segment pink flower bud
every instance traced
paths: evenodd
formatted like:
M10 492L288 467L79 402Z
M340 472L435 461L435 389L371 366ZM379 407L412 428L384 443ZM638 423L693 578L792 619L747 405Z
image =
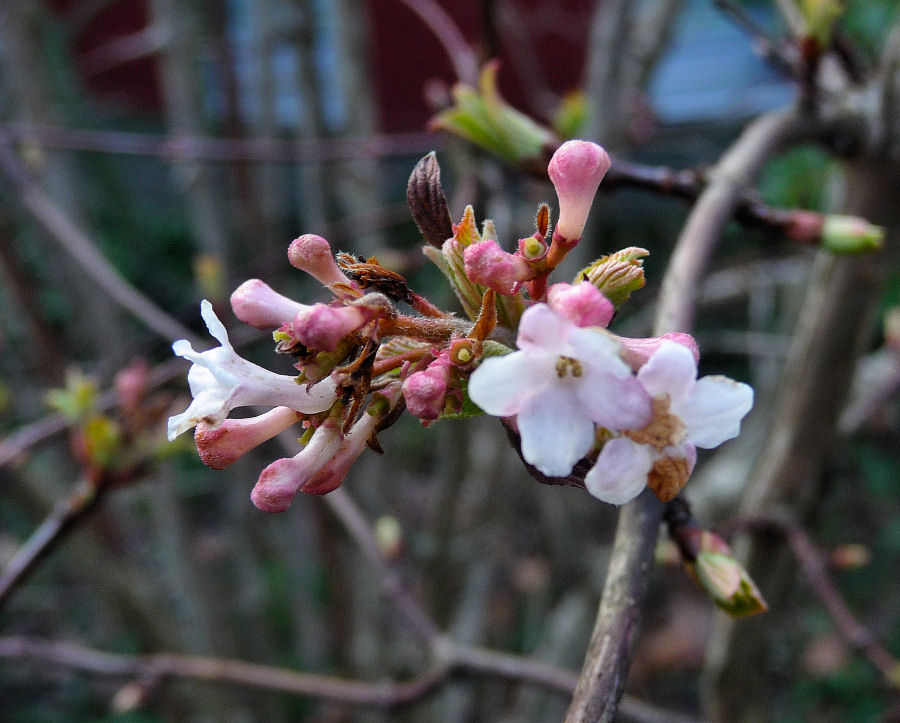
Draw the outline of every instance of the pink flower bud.
M412 374L403 382L403 393L408 411L414 416L422 420L433 420L438 418L443 410L449 378L449 368L445 360L439 360L424 370Z
M329 242L320 236L312 234L305 234L295 239L290 245L288 252L288 258L291 265L308 273L325 286L333 284L349 284L348 278L342 273L333 256Z
M592 326L607 327L615 313L613 305L594 285L587 281L583 281L575 285L560 283L551 285L548 290L548 305L554 310L578 326L583 327Z
M297 313L292 324L293 336L308 348L329 352L333 352L345 337L360 328L373 317L368 308L363 306L333 306L317 303Z
M226 419L219 427L213 427L203 421L198 424L195 431L195 440L200 457L204 464L214 469L224 469L248 452L286 429L299 420L303 415L287 407L276 407L265 414L245 419Z
M256 507L265 512L282 512L289 507L293 499L332 458L341 448L343 439L340 430L334 422L328 420L316 429L306 447L294 457L279 459L267 466L261 473L258 480L251 493L251 499Z
M125 413L135 412L148 389L150 374L149 364L144 359L137 359L116 374L114 381L114 385L119 405Z
M464 265L466 276L472 281L488 287L501 294L510 295L514 286L518 282L530 280L534 275L528 264L519 256L505 252L493 240L486 240L468 246L464 252Z
M700 354L698 345L690 334L678 332L671 332L658 337L638 338L616 337L624 347L622 355L626 363L636 372L656 351L664 340L669 340L677 343L688 349L693 355L695 362L699 361Z
M368 441L375 432L380 417L375 414L366 413L358 420L347 434L339 448L324 465L317 469L301 488L303 492L310 494L324 495L332 491L341 485L350 469L365 449Z
M804 210L797 210L792 213L790 221L786 228L786 232L789 238L796 241L804 243L817 243L821 238L822 230L824 222L824 216L816 212Z
M609 169L611 162L608 154L600 145L580 140L571 140L561 145L553 155L548 166L548 173L557 193L559 201L559 216L553 236L572 243L580 239L596 192L600 182Z
M256 279L250 279L241 284L233 293L231 297L231 304L234 314L243 322L260 329L273 329L294 318L298 313L307 308L304 304L292 300L276 292L263 281Z

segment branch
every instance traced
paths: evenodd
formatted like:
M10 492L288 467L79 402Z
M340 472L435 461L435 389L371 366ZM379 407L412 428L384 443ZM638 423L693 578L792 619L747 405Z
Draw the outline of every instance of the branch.
M735 519L731 526L737 529L747 528L757 532L776 531L785 536L792 552L800 565L801 571L820 600L840 633L848 644L867 658L882 674L887 684L896 687L900 686L900 662L878 640L874 633L855 617L828 574L825 555L818 549L804 529L798 523L773 515Z
M847 165L845 212L868 216L888 229L887 243L881 252L857 257L835 257L823 253L817 257L796 327L788 361L782 374L777 404L751 480L744 491L740 514L753 516L783 509L794 519L805 519L824 494L823 473L837 447L837 419L847 395L857 356L869 336L871 323L900 229L900 214L890 199L900 178L900 164L867 156ZM710 704L728 720L745 720L764 715L763 708L775 682L764 666L776 634L771 625L749 620L736 627L722 620L716 638L717 645L709 649L707 659ZM750 575L767 581L764 592L773 610L786 603L793 578L791 563L781 545L763 538L749 540L743 562Z
M624 507L620 516L606 583L588 653L574 698L566 719L567 723L588 723L613 720L627 677L647 586L647 571L652 561L659 526L664 506L646 489L641 496ZM699 197L678 239L663 280L654 330L655 335L676 331L691 332L696 290L720 234L737 207L741 193L748 188L766 160L788 139L806 129L799 116L788 113L763 116L747 128L710 174L711 183Z
M747 193L765 162L786 142L809 133L812 121L792 113L776 113L761 117L747 127L732 147L709 174L710 183L700 195L688 218L676 244L662 283L654 334L658 335L674 331L688 332L692 329L695 301L700 279L722 230L739 207L743 195Z
M20 637L0 638L0 657L15 660L27 659L74 668L106 676L131 678L156 684L167 677L227 684L323 699L346 704L383 708L392 708L411 703L424 697L448 677L449 669L439 667L415 679L401 683L367 683L327 676L295 672L286 669L229 659L178 655L166 653L142 656L135 656L107 653L71 643L42 641Z
M102 496L103 488L92 484L85 479L77 483L67 499L57 503L49 514L17 551L0 574L0 609L11 594L27 577L41 560L55 547L84 519L97 507Z
M479 73L478 64L478 59L461 32L448 13L434 0L401 0L399 1L417 15L433 33L435 39L444 49L452 65L458 81L473 86L477 86Z
M5 131L0 130L0 171L17 192L22 202L37 222L107 294L153 331L169 341L186 338L197 344L197 337L179 322L161 310L149 299L127 282L95 247L89 238L40 187L30 174L26 166L10 148L10 142Z
M441 138L432 133L418 132L395 134L377 134L352 138L325 138L313 140L288 140L273 138L222 138L185 134L158 134L116 131L75 129L56 126L20 123L0 123L0 144L7 145L18 143L37 142L44 147L97 152L160 157L174 162L191 159L215 161L261 161L277 163L322 162L365 158L417 155L445 145Z
M17 661L27 660L76 669L102 676L135 679L145 689L171 678L226 684L373 708L394 709L421 701L458 673L470 673L525 682L568 696L575 685L575 674L516 657L465 646L448 646L447 651L453 658L452 662L439 664L421 676L402 682L369 683L335 677L297 672L282 668L230 659L164 653L141 656L108 653L74 643L10 636L0 638L0 658ZM640 723L686 723L694 720L627 696L623 701L622 708L629 718Z

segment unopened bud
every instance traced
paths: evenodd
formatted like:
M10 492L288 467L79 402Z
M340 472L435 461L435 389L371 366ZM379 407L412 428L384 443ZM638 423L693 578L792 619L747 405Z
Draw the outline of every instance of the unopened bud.
M797 210L791 213L790 220L785 229L787 236L792 240L803 243L818 243L821 238L823 225L826 218L821 214L813 211L803 210Z
M437 419L443 411L449 377L449 368L446 359L439 359L424 370L412 374L403 382L403 393L408 411L414 416L422 420L429 421Z
M260 329L272 329L280 327L284 322L292 320L297 314L308 307L276 292L264 282L258 279L250 279L241 284L231 295L231 304L234 315L243 322Z
M871 224L864 219L858 217L834 215L828 215L825 219L822 229L822 246L833 253L848 254L863 253L878 250L882 245L885 234L884 228Z
M600 146L591 142L580 140L572 140L562 144L553 155L548 166L548 173L557 193L559 201L559 217L554 232L554 239L558 237L569 242L574 242L580 239L599 184L611 165L609 154Z
M288 508L296 495L310 483L314 477L341 449L343 438L339 429L331 420L327 420L315 432L306 447L294 457L278 459L267 466L261 473L258 480L251 493L251 499L256 507L265 512L282 512Z
M293 336L308 348L328 352L334 352L343 339L360 328L373 318L372 310L363 306L334 306L318 303L303 310L296 315L292 324Z
M658 337L640 338L616 337L623 347L622 356L624 360L636 373L656 351L664 340L674 341L690 350L696 362L699 362L699 348L693 337L689 334L681 332L670 332Z
M384 515L377 519L374 526L374 530L375 538L382 553L387 559L394 559L399 556L403 546L403 531L401 526L395 517L388 515Z
M900 306L894 306L885 313L884 328L885 346L891 349L900 351Z
M734 556L727 544L717 535L708 531L703 531L699 550L693 563L686 563L700 586L711 598L717 606L733 617L744 617L766 611L768 607L760 592L747 572Z
M348 284L348 279L341 271L334 258L329 242L322 237L314 234L306 234L295 239L290 245L288 251L288 259L292 266L308 273L325 286L333 284Z
M533 272L526 261L517 255L503 251L494 241L489 240L475 243L464 250L464 265L466 276L473 282L481 284L501 294L509 295L517 282L526 281L533 277Z
M276 407L266 413L255 417L242 419L226 419L219 427L213 427L204 422L200 422L195 429L195 440L198 452L203 463L213 469L224 469L248 452L286 429L299 420L303 415L287 407Z
M871 551L867 546L860 544L846 544L833 549L829 557L829 561L832 567L842 570L859 568L868 565L871 559Z
M120 408L127 414L135 412L148 389L150 378L150 366L144 359L137 359L115 375L114 386Z
M602 257L580 271L575 278L576 282L586 279L596 286L617 310L629 298L631 293L644 287L645 281L642 259L650 254L647 250L637 247L630 247L609 255Z
M549 287L547 296L548 304L553 310L559 313L578 326L584 327L593 326L606 327L611 321L615 311L612 304L597 288L587 281L573 285L562 283L553 284Z

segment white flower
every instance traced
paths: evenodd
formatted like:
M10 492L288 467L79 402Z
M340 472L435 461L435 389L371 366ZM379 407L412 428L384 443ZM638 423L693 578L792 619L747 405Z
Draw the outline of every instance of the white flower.
M696 362L691 351L679 343L663 339L658 348L637 373L637 379L653 399L653 420L643 428L634 428L607 442L585 480L588 491L600 499L613 504L623 504L637 496L648 482L660 498L665 501L675 496L687 480L696 459L696 447L713 448L738 435L741 421L753 405L753 391L751 387L722 376L706 376L698 380Z
M201 314L212 336L220 342L222 346L203 352L196 352L187 340L178 340L173 345L173 352L193 362L188 374L188 382L194 399L185 412L168 418L168 437L170 441L203 420L213 427L222 423L232 408L250 405L283 406L308 414L320 412L329 408L335 400L335 384L328 378L310 388L297 384L294 377L274 373L239 357L231 345L224 326L216 316L209 301L203 300L201 304Z
M516 416L525 460L549 476L563 476L570 473L575 463L589 452L595 441L595 424L613 430L641 427L651 418L651 407L649 397L620 356L621 345L603 330L577 327L545 304L537 304L524 311L517 337L518 351L505 356L487 358L470 377L468 391L470 398L489 414L504 417Z

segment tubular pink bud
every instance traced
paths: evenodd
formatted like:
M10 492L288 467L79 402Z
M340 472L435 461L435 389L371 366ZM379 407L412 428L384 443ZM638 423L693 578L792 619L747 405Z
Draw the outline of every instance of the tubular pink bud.
M373 317L371 313L367 313L367 307L355 306L334 306L318 303L301 311L295 318L292 325L294 337L309 348L332 353L346 336L360 328Z
M552 156L548 166L548 173L557 193L559 201L559 217L554 232L554 238L559 237L564 241L573 243L580 239L598 186L611 164L609 156L605 150L597 144L581 140L571 140L561 145Z
M315 431L306 447L294 457L279 459L267 466L261 473L258 480L251 493L251 499L256 507L265 512L282 512L288 508L297 494L308 484L316 473L342 448L342 436L340 431L331 421L326 421Z
M313 234L305 234L295 239L290 245L288 251L288 259L292 266L308 273L325 286L333 284L347 284L349 279L342 273L333 256L329 242L320 236Z
M276 292L264 282L258 279L250 279L241 284L231 295L231 304L234 314L243 322L260 329L273 329L292 319L308 306L292 300Z
M219 427L212 427L203 421L198 424L195 431L195 441L199 455L204 464L213 469L224 469L248 452L286 429L304 416L289 407L276 407L266 413L252 418L242 419L227 419Z
M449 369L446 362L438 362L434 363L424 370L412 374L403 382L403 393L408 411L414 416L422 420L433 420L438 418L443 409L449 378Z
M613 305L594 285L587 281L574 285L563 283L554 284L549 287L547 297L549 306L578 326L583 327L592 326L607 327L615 313Z
M400 384L392 384L373 397L373 401L367 410L344 437L339 448L324 465L317 469L301 488L304 493L323 495L335 490L344 480L351 467L363 452L375 433L379 422L395 405L400 395Z
M622 344L624 348L622 354L624 361L636 372L655 352L664 340L669 340L675 342L688 349L693 355L695 362L699 361L700 354L698 345L690 334L678 332L671 332L658 337L638 338L616 337Z
M472 281L488 287L501 294L510 295L514 286L518 282L530 280L534 275L533 271L521 257L505 252L493 240L486 240L468 246L464 252L464 265L466 276Z

